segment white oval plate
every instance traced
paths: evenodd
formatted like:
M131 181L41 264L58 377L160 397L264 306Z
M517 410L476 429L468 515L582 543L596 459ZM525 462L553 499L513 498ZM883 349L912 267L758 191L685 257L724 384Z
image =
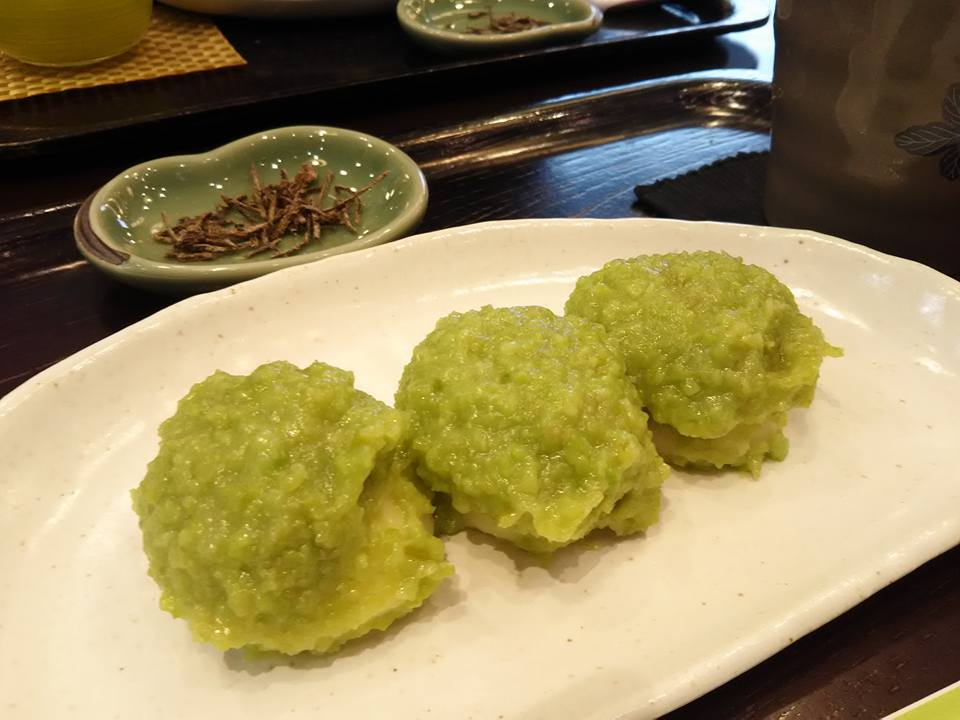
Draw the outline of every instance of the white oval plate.
M160 0L166 4L183 9L207 14L270 18L293 17L328 17L357 16L391 11L395 8L396 0Z
M61 362L0 400L0 528L0 713L5 718L364 718L499 718L600 720L653 717L725 682L960 540L960 497L955 410L960 404L960 285L928 268L810 232L639 219L506 221L441 231L283 271L173 306ZM826 360L815 404L790 418L790 458L766 466L759 482L734 473L711 476L674 472L666 484L663 520L644 538L580 544L561 553L548 570L523 562L474 537L456 536L447 547L459 574L418 612L388 632L353 644L338 655L268 669L191 642L186 626L158 610L128 495L156 450L156 428L190 386L217 368L243 374L262 362L282 358L304 365L318 358L356 372L358 386L388 402L414 345L444 313L483 305L542 304L559 311L576 278L615 257L682 249L723 249L777 272L846 358Z

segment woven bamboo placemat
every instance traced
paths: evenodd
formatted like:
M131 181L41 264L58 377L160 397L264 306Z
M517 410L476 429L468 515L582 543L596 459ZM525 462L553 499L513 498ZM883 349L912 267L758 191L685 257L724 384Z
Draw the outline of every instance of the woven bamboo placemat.
M0 53L0 101L11 100L66 90L124 83L247 64L212 22L199 16L156 5L148 32L137 46L120 56L94 65L68 68L49 68L29 66Z

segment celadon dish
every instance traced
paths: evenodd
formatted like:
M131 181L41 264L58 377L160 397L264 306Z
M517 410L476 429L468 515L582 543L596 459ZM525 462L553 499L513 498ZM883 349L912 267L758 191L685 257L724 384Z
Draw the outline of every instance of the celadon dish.
M207 717L474 718L589 720L656 718L740 674L960 541L960 472L956 459L956 409L960 404L960 283L923 266L810 231L645 219L507 221L447 229L291 268L174 305L46 369L0 400L0 579L0 690L4 720ZM482 308L539 305L559 314L577 279L616 259L687 250L721 250L770 270L792 291L800 307L846 355L824 364L812 406L790 413L788 459L768 465L757 482L734 472L704 474L675 469L664 483L662 517L644 535L620 539L593 538L560 550L543 566L469 531L446 539L447 560L457 569L417 611L386 631L349 643L336 655L287 663L255 662L193 642L188 627L158 610L159 590L149 576L130 494L158 449L157 428L194 384L215 371L245 375L263 363L283 359L303 368L318 360L354 372L355 388L389 404L414 347L448 314Z
M81 207L74 224L77 247L93 265L121 282L157 291L181 294L213 289L295 265L374 246L410 234L426 211L428 193L425 178L415 162L392 144L362 133L333 127L301 126L263 131L202 154L166 157L131 167L104 185ZM193 216L213 209L223 194L234 196L251 192L250 168L255 166L264 184L277 182L282 168L292 177L305 162L315 166L319 173L332 172L338 185L361 188L382 171L390 174L364 195L358 235L342 227L325 229L319 242L314 241L297 254L276 259L264 254L251 259L237 253L207 261L183 262L166 257L170 247L153 239L153 232L161 227L164 214L172 224L184 216Z
M578 39L594 33L601 26L603 15L601 10L586 0L400 0L397 5L397 16L403 30L419 45L436 52L451 55L471 55L507 52L533 46ZM473 34L469 30L483 30L490 18L482 13L494 13L497 17L512 14L544 20L547 24L518 32Z

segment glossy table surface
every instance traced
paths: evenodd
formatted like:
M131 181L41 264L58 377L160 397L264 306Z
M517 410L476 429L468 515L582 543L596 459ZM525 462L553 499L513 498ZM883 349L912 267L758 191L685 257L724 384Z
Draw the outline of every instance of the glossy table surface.
M197 121L188 133L120 133L60 147L55 154L0 160L3 171L0 217L0 392L4 395L37 372L76 351L168 305L173 300L120 286L100 275L79 256L73 244L71 224L78 205L101 184L128 166L162 155L202 151L264 127L308 123L352 127L392 140L505 113L553 99L691 72L725 68L753 69L769 77L772 65L772 34L769 27L713 40L655 47L588 66L570 63L456 84L426 79L395 97L386 90L373 97L345 91L330 105L250 107L226 124ZM669 715L672 720L734 719L878 718L960 679L960 547L932 561L750 671ZM582 177L555 178L519 196L504 185L504 175L478 173L460 197L432 203L421 229L429 230L479 221L524 216L588 216L612 196L633 190L629 178L615 186L610 180L629 171L621 164L610 163L587 181L594 190L587 192Z

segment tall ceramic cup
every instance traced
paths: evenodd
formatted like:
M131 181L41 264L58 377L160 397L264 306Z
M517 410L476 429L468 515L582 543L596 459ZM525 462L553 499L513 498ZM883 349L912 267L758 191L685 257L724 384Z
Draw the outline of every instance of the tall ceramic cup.
M958 262L960 255L960 0L778 0L775 23L776 45L772 150L768 170L765 210L770 224L818 230L890 252L944 267Z

